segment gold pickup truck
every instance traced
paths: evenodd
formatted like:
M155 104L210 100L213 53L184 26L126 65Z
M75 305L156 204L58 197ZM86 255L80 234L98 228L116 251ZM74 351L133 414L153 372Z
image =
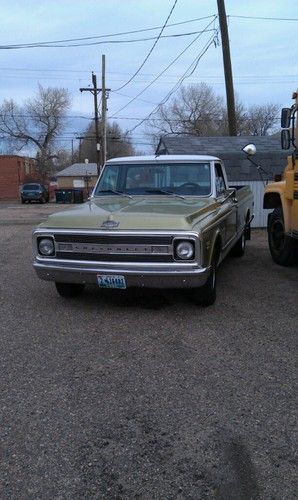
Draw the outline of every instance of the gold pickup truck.
M130 287L171 288L182 288L189 289L195 302L205 306L213 304L216 297L216 271L219 264L230 251L236 256L244 255L246 239L250 239L250 223L253 217L253 196L249 187L234 188L229 187L223 163L219 158L199 155L185 156L176 155L115 158L106 163L89 200L84 204L50 216L47 221L39 225L33 234L34 258L34 268L41 279L54 281L59 294L65 297L72 297L81 293L86 284L93 284L102 288L124 289Z

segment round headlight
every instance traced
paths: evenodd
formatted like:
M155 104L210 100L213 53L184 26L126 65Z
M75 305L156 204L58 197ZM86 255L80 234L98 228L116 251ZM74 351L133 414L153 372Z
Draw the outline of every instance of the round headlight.
M179 259L188 260L192 258L194 254L194 247L192 242L188 241L181 241L183 242L179 242L176 248L176 252L177 256Z
M45 256L50 256L54 254L55 253L55 249L54 242L52 238L43 238L39 240L38 249L39 247L39 253Z

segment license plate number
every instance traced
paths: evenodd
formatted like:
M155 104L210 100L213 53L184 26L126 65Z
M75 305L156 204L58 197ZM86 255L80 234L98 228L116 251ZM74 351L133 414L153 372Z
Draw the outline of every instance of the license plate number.
M98 286L102 288L109 288L126 289L126 281L124 276L118 275L102 275L98 274L97 276Z

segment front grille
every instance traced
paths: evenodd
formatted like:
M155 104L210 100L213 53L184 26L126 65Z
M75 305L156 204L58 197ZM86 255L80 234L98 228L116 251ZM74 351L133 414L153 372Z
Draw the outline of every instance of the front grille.
M54 235L55 241L60 242L69 242L88 243L109 244L113 243L118 244L147 244L168 245L172 244L173 238L172 236L131 236L105 235L73 235L57 233Z
M103 235L90 234L82 235L72 235L58 233L54 234L56 248L56 258L61 259L81 260L110 262L174 262L173 253L173 236L136 236Z

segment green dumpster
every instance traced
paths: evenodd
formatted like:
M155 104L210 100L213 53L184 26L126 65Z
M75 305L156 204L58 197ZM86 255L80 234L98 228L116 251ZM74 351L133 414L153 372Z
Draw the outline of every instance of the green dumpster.
M73 203L74 194L73 189L56 189L55 191L56 203L65 203L63 204L69 203Z
M75 188L74 190L73 188L73 202L76 203L83 203L84 201L84 193L83 189L79 188Z

